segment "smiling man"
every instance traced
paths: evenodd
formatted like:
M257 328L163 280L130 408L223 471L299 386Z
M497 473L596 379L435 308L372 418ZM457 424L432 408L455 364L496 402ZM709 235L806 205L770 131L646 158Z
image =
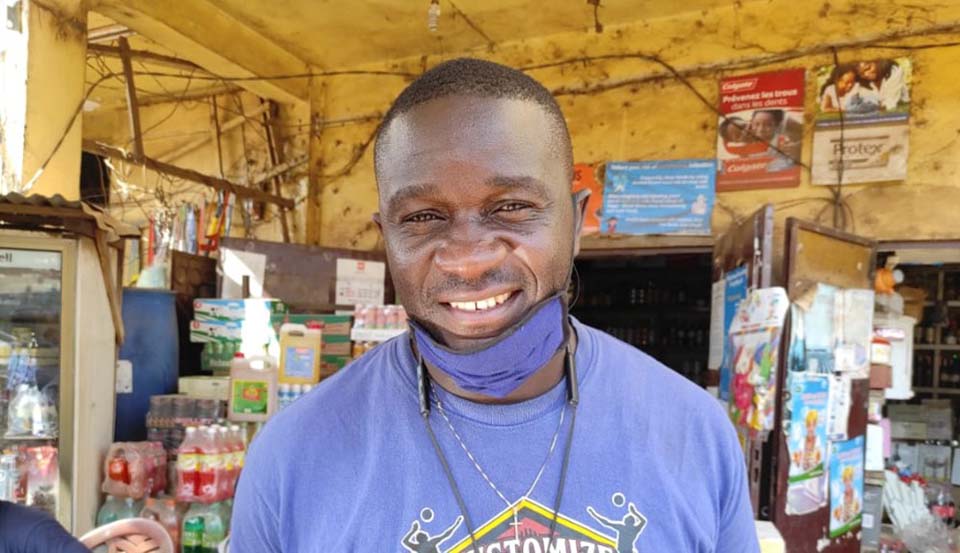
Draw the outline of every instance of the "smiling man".
M368 353L275 417L253 442L236 498L231 549L233 553L358 551L513 553L750 552L758 550L747 491L744 461L733 429L714 398L641 352L569 317L566 296L587 198L571 194L572 147L565 121L551 93L523 73L489 62L461 58L434 67L400 94L381 125L375 151L380 225L396 290L412 321L410 331Z

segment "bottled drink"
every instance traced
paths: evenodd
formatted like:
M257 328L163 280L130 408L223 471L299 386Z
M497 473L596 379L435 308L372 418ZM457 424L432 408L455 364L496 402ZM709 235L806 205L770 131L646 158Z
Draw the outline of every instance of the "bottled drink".
M182 525L181 538L181 553L205 553L203 546L203 539L205 531L205 514L208 506L198 503L193 503L184 516Z
M222 452L217 440L217 433L214 427L201 427L200 453L197 483L197 500L204 503L213 503L220 499L221 486L219 482L222 478L223 466Z
M292 390L291 385L286 383L283 383L278 385L278 409L282 410L286 407L291 403Z
M107 495L104 503L98 512L96 519L97 526L101 526L113 522L120 519L121 510L123 506L122 502L112 495Z
M220 473L218 477L218 489L217 500L220 501L224 500L232 495L232 484L234 476L235 466L233 450L229 434L229 430L226 426L215 426L216 442L217 448L220 453Z
M178 450L177 467L177 478L176 495L178 501L191 502L196 500L198 493L198 472L201 452L200 443L200 436L197 427L187 427L185 437L183 442Z
M218 545L226 538L227 532L227 523L224 510L221 503L215 503L207 507L204 517L204 525L201 543L203 553L212 553L218 551Z
M159 499L150 497L152 498L147 498L144 506L140 513L140 518L147 518L156 521L162 525L170 536L176 549L180 547L181 515L174 499L170 498Z
M119 519L137 518L143 507L143 501L138 501L131 497L125 497L119 510Z
M236 465L238 478L240 472L244 466L246 447L245 439L242 427L236 425L231 426L231 431L234 436L234 449L236 453Z

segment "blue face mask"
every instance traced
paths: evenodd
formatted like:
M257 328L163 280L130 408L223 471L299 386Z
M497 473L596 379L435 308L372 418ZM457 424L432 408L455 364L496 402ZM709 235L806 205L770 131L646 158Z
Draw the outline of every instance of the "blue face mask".
M525 318L492 344L477 350L465 352L456 352L440 344L421 326L411 321L412 332L420 356L433 366L444 372L463 390L498 398L506 397L548 362L566 342L566 306L559 293L544 300L532 309Z

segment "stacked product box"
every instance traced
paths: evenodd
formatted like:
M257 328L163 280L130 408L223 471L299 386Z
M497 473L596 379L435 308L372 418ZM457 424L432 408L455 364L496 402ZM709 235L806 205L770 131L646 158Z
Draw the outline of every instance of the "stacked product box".
M351 325L351 315L315 314L275 314L272 318L275 333L279 334L280 327L285 323L308 325L312 323L320 323L323 329L321 343L321 379L331 375L344 366L351 360L351 341L350 337Z
M194 319L191 323L190 341L204 344L201 360L203 371L219 375L228 374L230 363L236 353L240 352L249 357L267 354L276 359L279 354L278 333L271 323L274 316L284 316L289 308L281 301L272 299L196 299L194 303Z

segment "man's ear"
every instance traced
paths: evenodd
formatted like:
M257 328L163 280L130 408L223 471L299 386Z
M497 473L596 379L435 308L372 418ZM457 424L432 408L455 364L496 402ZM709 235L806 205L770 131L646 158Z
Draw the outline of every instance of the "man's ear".
M379 231L382 239L383 235L382 220L381 216L379 212L372 213L372 219Z
M574 226L575 232L574 241L574 257L579 254L581 234L583 223L586 213L588 201L591 194L590 189L584 189L573 193L574 213Z

